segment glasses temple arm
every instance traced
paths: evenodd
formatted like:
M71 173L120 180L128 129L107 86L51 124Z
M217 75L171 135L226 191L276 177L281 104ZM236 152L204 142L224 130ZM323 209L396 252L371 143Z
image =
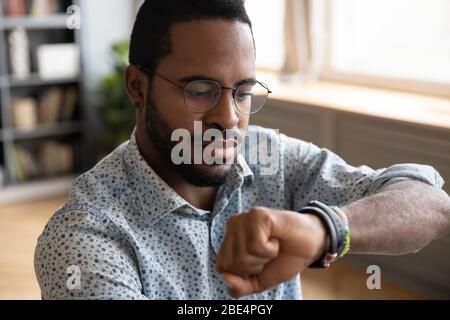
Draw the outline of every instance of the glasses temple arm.
M178 83L167 78L152 70L146 67L140 65L136 65L137 68L147 73L157 76L162 79L174 85L175 85L184 90L185 88L184 86L179 83Z

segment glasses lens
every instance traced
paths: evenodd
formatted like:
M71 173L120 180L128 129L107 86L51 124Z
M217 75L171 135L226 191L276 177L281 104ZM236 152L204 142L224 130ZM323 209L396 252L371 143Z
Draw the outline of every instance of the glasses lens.
M237 108L244 114L253 114L261 110L264 106L267 100L268 96L268 89L261 84L257 82L258 83L251 83L240 86L237 90L235 94L235 99Z
M185 89L185 98L186 106L193 112L205 112L211 110L216 104L220 98L220 94L221 90L220 86L216 83L211 81L203 80L190 82Z

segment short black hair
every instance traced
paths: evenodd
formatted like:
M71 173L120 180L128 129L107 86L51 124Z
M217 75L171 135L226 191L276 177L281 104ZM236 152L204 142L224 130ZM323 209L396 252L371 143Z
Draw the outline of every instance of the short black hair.
M129 58L130 64L145 66L155 71L161 59L171 53L171 44L170 29L175 23L188 22L194 20L201 20L220 19L228 21L238 21L249 25L253 37L252 24L245 8L245 0L146 0L139 10L134 26L131 37Z

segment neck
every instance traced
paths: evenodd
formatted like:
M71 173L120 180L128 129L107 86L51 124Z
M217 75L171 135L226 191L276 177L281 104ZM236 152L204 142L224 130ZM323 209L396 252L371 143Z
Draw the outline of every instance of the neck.
M177 171L173 169L164 157L160 153L154 145L142 131L136 129L136 140L139 151L150 167L174 190L184 199L193 206L200 209L212 211L218 187L200 187L194 186L186 181Z

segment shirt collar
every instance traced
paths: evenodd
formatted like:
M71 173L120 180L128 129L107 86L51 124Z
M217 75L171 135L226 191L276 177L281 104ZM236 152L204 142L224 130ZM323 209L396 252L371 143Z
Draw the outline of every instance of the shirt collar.
M246 178L253 182L254 179L254 175L252 171L248 165L244 157L241 153L239 153L236 160L237 165L239 169L239 174L244 178Z
M138 199L142 211L154 218L161 218L184 206L184 212L188 214L200 214L195 207L190 204L172 189L148 164L141 154L138 147L136 139L136 130L134 130L124 153L124 163L125 165L130 187ZM253 180L253 173L243 157L240 153L237 158L236 164L232 169L231 173L223 187L229 190L232 183L236 188L236 181L242 181L246 178Z

